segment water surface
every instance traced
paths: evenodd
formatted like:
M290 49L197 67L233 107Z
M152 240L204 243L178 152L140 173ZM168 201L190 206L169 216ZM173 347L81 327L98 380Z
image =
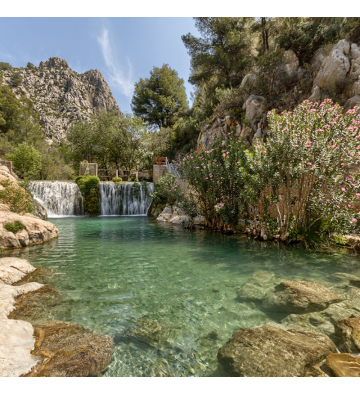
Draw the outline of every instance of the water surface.
M203 231L187 231L178 226L157 223L146 217L130 217L79 217L50 219L59 229L59 240L25 249L20 255L36 266L50 268L56 273L45 278L46 282L62 291L64 298L60 306L54 306L44 314L43 320L59 320L74 321L99 333L114 336L115 342L113 359L104 376L206 376L223 374L216 361L217 351L239 327L247 327L263 324L271 318L253 305L241 302L237 299L236 290L257 271L270 271L285 279L304 279L323 282L330 274L337 272L360 274L360 257L341 253L327 254L307 251L297 247L286 248L270 243L252 241L241 235L224 235Z

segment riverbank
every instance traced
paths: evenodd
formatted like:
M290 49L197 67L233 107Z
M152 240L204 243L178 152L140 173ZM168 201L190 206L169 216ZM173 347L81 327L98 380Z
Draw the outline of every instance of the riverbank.
M103 335L97 335L77 324L69 322L54 321L42 322L29 322L18 318L24 315L24 310L34 309L36 305L49 303L48 296L60 293L54 288L36 282L32 282L16 285L20 281L40 270L31 265L27 260L10 257L6 258L0 258L0 377L17 377L21 376L52 377L99 376L107 368L112 356L113 339L109 336Z

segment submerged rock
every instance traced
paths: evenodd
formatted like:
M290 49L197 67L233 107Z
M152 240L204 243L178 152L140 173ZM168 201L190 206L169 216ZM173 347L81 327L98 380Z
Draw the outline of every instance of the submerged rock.
M346 353L360 353L360 317L354 317L343 320L339 321L335 326L335 335L337 339L336 343L340 351Z
M53 314L53 310L54 306L60 305L62 298L61 293L57 289L53 287L48 285L44 285L36 291L22 295L16 299L14 307L16 308L9 314L8 318L13 319L21 319L29 321L34 321L46 318L46 319Z
M340 354L338 353L334 353L326 356L326 362L333 372L337 377L360 377L360 354L352 354L344 353Z
M319 363L329 354L336 352L336 347L329 337L321 333L311 330L298 328L286 330L278 326L268 324L258 327L238 329L232 337L218 352L218 361L230 375L242 377L297 377L304 376L309 368Z
M77 377L100 376L103 371L107 368L112 356L113 341L112 337L105 335L97 335L77 324L68 322L52 321L34 325L36 342L34 351L32 351L32 355L42 357L42 362L35 366L30 373L23 375L29 377Z
M345 298L337 293L317 283L306 281L285 281L280 284L272 291L268 293L262 302L264 308L270 311L282 311L292 313L300 313L324 310L331 304L344 300Z
M249 281L243 285L240 289L236 291L238 296L241 300L250 301L261 301L265 296L268 290L276 285L279 281L272 272L268 272L261 271L259 272L255 272Z

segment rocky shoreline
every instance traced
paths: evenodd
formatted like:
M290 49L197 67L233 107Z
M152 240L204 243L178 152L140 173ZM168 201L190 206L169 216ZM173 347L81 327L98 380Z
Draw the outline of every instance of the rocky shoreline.
M97 335L75 323L55 321L43 322L29 322L17 318L23 315L24 306L28 306L31 298L42 298L45 293L58 293L57 289L35 282L31 282L20 285L14 285L36 271L37 269L26 260L12 257L0 258L0 377L17 377L21 376L42 377L76 377L99 376L107 367L112 357L113 343L113 337L105 335Z

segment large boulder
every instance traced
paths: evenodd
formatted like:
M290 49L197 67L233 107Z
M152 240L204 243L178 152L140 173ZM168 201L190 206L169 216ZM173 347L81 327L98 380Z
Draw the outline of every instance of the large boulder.
M313 82L314 89L317 86L321 88L326 90L331 91L337 83L344 81L350 69L351 64L349 59L350 45L346 40L340 40L332 49L328 56L325 57L319 70Z
M218 352L218 361L231 376L250 377L297 377L304 376L307 370L313 366L318 364L328 355L336 352L336 348L333 342L326 335L312 330L302 329L284 329L278 326L268 324L258 327L238 329L232 337Z
M264 108L265 101L264 97L251 94L248 98L245 103L244 102L243 108L245 111L245 116L246 120L250 121L253 126L257 124L264 114L265 109Z
M106 369L112 357L113 341L113 337L106 335L97 335L77 324L68 322L52 321L48 322L34 324L36 342L34 351L32 351L32 355L42 357L42 362L37 365L28 373L23 376L30 377L77 377L100 376L102 372Z
M0 279L6 284L11 284L15 283L19 281L26 276L36 270L36 268L30 264L27 260L14 257L6 257L4 258L0 258Z
M349 97L355 97L360 95L360 47L355 43L351 45L350 57L351 65L350 70L348 75L349 83L348 87L346 89L346 95Z
M360 317L353 317L337 322L335 326L335 335L337 339L336 343L340 351L346 353L360 353Z
M357 353L357 355L345 353L341 354L337 353L333 353L326 357L326 363L337 377L360 377L360 357Z
M323 310L333 303L339 302L345 299L344 297L326 287L314 282L304 281L285 281L276 286L273 291L267 293L266 297L262 301L263 306L266 310L279 312L298 313L302 313Z

